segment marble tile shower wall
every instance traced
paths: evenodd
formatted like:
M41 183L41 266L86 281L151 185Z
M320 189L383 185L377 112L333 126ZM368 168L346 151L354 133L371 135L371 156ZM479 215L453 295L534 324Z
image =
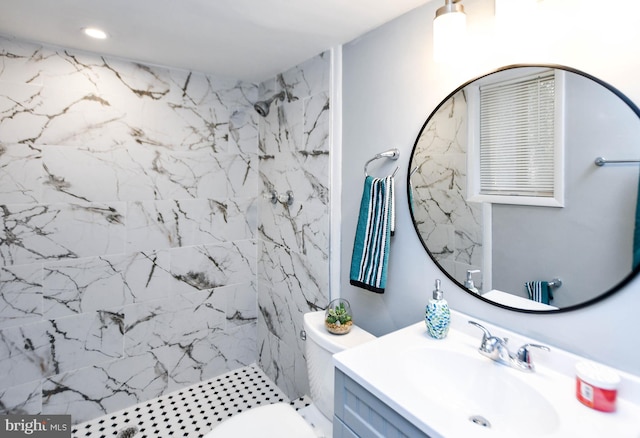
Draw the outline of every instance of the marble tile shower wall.
M257 120L251 105L258 97L258 87L191 72L149 66L8 39L0 37L0 413L71 413L75 422L84 421L254 362L257 357L257 238L258 150Z
M413 201L413 215L419 230L434 257L462 284L466 278L466 271L470 269L483 269L482 260L483 241L482 230L483 216L481 204L467 201L467 115L466 95L461 91L447 101L430 120L428 128L423 131L419 140L419 147L413 160L420 170L412 175ZM482 287L482 274L475 274L474 279L477 287Z
M303 342L299 337L304 313L327 306L329 297L329 159L330 143L329 139L330 63L329 53L325 52L261 85L261 97L268 97L280 91L286 91L285 101L274 103L268 116L259 121L260 189L263 193L273 189L282 195L291 189L294 199L292 205L272 204L262 198L259 211L258 336L259 364L271 379L292 399L309 393Z

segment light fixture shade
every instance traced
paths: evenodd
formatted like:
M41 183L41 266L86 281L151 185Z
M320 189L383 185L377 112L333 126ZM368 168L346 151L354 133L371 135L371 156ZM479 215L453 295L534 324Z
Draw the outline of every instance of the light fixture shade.
M433 24L433 42L434 60L437 62L448 62L459 56L466 43L466 16L462 6L447 2L448 3L437 11Z

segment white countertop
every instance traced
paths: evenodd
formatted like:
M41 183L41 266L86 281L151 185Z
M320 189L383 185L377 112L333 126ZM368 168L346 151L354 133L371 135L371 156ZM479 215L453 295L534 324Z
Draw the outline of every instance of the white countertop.
M538 310L557 310L558 308L554 306L542 303L541 303L508 293L507 293L494 289L481 295L482 297L501 304L512 307L521 309Z
M427 346L461 351L491 362L476 352L482 337L482 332L467 322L472 319L486 327L494 336L508 337L511 351L525 343L540 343L532 340L452 310L452 323L448 337L442 340L435 340L428 335L424 322L417 323L362 345L334 355L335 366L431 437L513 437L513 430L500 429L500 419L492 429L486 429L467 421L470 414L474 414L446 408L446 403L438 403L438 395L416 389L419 383L428 388L429 379L442 379L442 376L428 375L428 364L424 366L425 374L419 376L411 375L400 359L408 351ZM527 373L495 363L504 373L533 387L551 403L558 415L559 426L551 432L540 436L557 438L576 437L618 437L640 438L640 377L615 370L621 377L616 412L610 413L599 412L583 405L575 398L575 363L584 359L551 346L551 352L532 350L536 369L535 373ZM534 436L524 426L518 437ZM434 353L433 361L439 360Z

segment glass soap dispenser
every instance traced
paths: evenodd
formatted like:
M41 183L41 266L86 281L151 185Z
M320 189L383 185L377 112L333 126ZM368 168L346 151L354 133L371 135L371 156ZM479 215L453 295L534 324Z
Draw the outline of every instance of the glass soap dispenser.
M441 282L438 278L435 282L435 289L433 292L433 296L427 305L425 311L425 322L429 333L433 338L440 339L445 338L448 334L451 316L450 315L450 310L447 302L443 297L443 292L440 287Z

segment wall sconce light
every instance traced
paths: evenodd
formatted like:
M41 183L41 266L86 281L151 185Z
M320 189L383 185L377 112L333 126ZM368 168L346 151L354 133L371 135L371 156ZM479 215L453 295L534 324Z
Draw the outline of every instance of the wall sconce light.
M461 0L445 0L445 5L437 9L433 24L433 40L434 60L437 62L447 62L458 56L461 48L465 46L466 28L466 16L464 12L464 7L460 4Z

